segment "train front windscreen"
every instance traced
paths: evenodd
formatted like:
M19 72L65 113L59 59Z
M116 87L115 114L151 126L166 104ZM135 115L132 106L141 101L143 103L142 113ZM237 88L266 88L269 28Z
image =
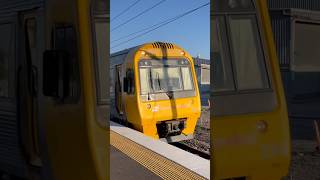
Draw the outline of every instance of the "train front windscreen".
M183 59L179 60L175 59L171 59L169 60L141 60L139 63L140 92L141 95L160 93L169 93L167 92L175 93L187 91L194 91L194 85L192 73L189 61Z

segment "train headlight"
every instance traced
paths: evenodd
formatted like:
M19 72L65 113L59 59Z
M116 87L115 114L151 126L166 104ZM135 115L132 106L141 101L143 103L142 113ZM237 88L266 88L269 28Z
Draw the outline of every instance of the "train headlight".
M141 55L146 55L146 52L145 51L141 51Z
M150 109L151 108L151 104L147 104L147 109Z
M179 53L183 56L186 54L184 53L186 52L182 51Z
M144 61L140 61L139 64L141 66L149 66L153 64L151 62L147 60L142 60Z
M188 65L189 64L187 60L180 60L179 63L181 65Z
M259 121L257 124L257 129L261 132L266 132L268 128L268 126L267 122L266 122L262 120L263 121Z

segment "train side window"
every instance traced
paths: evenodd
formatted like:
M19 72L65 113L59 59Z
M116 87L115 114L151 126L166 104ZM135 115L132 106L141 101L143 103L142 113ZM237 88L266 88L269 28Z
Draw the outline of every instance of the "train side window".
M10 80L11 76L9 75L10 71L10 66L14 60L14 30L12 24L6 23L2 24L0 24L0 38L2 42L1 44L0 42L0 98L2 97L7 98L11 96L12 96L10 93L14 91L10 91L11 83L12 81Z
M127 70L126 75L127 86L126 84L127 87L127 93L130 94L134 94L134 74L132 69L128 69L130 70Z
M78 62L77 51L76 32L73 25L55 25L53 32L53 50L45 52L44 71L44 87L43 93L47 96L51 96L56 98L63 103L77 103L79 99L80 95L80 78ZM59 57L61 59L54 59Z
M97 115L97 122L105 128L107 128L109 123L109 107L111 102L110 96L115 94L118 100L119 93L121 90L121 86L120 82L118 87L116 84L109 85L113 82L117 81L117 76L111 77L110 74L109 58L110 52L109 40L110 18L109 3L105 0L92 0L91 3L91 21L92 44L93 48L95 81L96 93ZM116 72L119 69L115 69ZM114 72L112 75L116 75ZM119 89L120 91L116 91Z
M259 9L256 5L255 1L251 0L218 0L214 7L212 20L214 25L211 31L211 56L213 69L211 73L213 80L211 87L213 89L212 93L215 103L214 115L221 116L252 113L267 112L274 110L277 104L277 100L273 89L272 82L273 77L268 66L270 58L267 51L263 50L271 47L264 43L265 39L263 26L261 26L262 20L258 13ZM247 106L242 106L244 101ZM263 101L265 103L259 103Z
M246 16L231 16L229 19L231 42L231 46L233 53L237 85L239 90L265 89L269 88L269 86L266 67L262 50L261 43L258 37L259 37L258 30L256 26L256 22L254 17L250 16L244 17Z
M110 79L109 77L110 81L109 79L110 83L110 94L113 94L115 90L114 91L116 81L115 80L115 72L116 74L115 68L111 68L113 69L110 69Z
M115 71L115 79L116 77L115 82L116 86L115 89L116 87L116 92L122 92L122 87L120 79L121 75L121 66L119 65L117 65Z

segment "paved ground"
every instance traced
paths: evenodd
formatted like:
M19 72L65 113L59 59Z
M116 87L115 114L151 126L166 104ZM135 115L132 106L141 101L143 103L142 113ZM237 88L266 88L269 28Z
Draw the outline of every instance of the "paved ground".
M118 150L112 146L110 144L110 179L113 180L160 180L162 179L158 176L154 174L147 169Z

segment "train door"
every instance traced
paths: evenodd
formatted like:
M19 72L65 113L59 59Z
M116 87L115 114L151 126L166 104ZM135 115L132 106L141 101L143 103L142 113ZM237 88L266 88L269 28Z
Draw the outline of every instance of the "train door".
M115 69L115 96L116 106L117 112L121 115L123 114L122 105L122 92L121 75L121 65L117 65Z
M5 17L5 19L0 19L0 40L2 41L0 45L0 139L0 173L4 173L16 177L37 179L36 177L39 172L41 165L40 155L38 143L37 118L38 113L37 84L38 78L37 71L38 59L40 52L39 46L41 46L40 39L41 34L40 30L42 13L39 9L33 8L32 10L18 11L11 17Z
M135 93L134 74L133 69L129 68L125 69L123 81L123 96L124 106L123 108L125 112L126 116L126 120L129 125L132 126L134 124L130 124L131 121L132 123L132 119L136 118L137 110L137 109L133 107L136 107L136 102ZM141 128L138 129L141 130Z
M19 31L18 17L0 18L0 41L1 39L0 48L0 161L1 173L14 174L19 177L27 177L27 165L25 161L25 157L23 152L21 152L21 138L24 135L20 135L20 128L19 126L21 121L19 121L18 100L19 95L15 92L18 88L16 79L18 79L17 75L18 67L17 69L19 56L17 45L20 38L16 35Z

